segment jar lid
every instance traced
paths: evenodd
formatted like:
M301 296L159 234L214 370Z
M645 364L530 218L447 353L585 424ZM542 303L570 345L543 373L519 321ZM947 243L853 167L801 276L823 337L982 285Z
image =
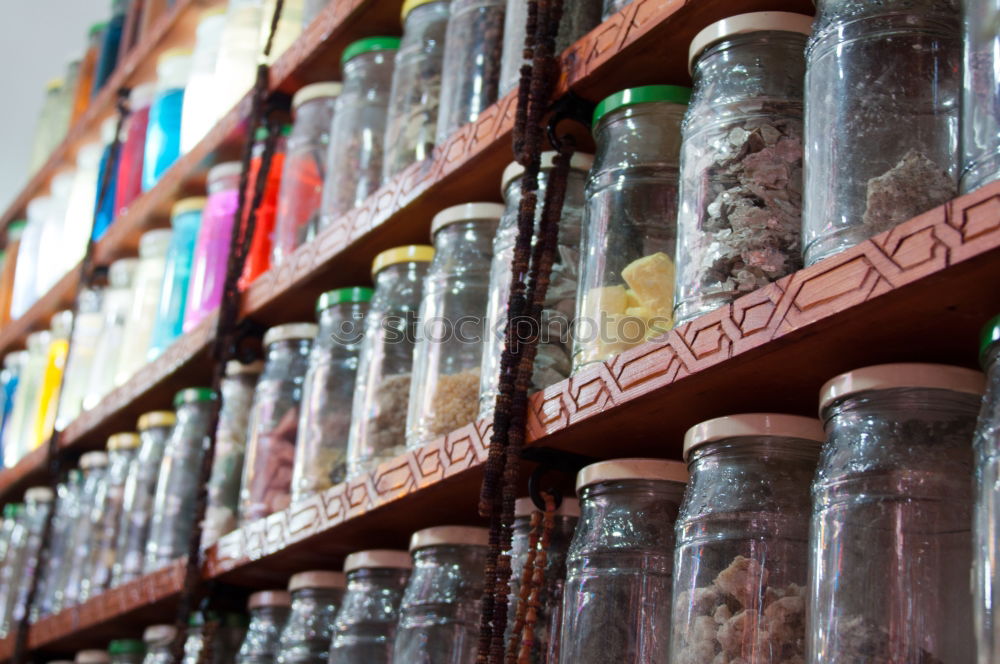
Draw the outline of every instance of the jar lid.
M282 590L268 590L254 593L250 595L248 602L248 608L250 610L262 607L275 606L285 607L290 606L291 602L290 594L286 591Z
M353 553L347 556L344 565L344 572L349 573L358 569L412 569L413 563L409 552L397 550L367 550Z
M564 497L560 505L555 512L556 516L580 517L580 510L579 499ZM530 497L523 497L516 500L514 513L515 517L525 517L530 516L534 511L539 511Z
M51 502L54 498L54 493L49 487L39 486L28 488L25 492L24 497L25 503L44 503Z
M168 229L155 229L143 233L139 241L139 249L140 257L149 254L157 255L165 253L170 243L172 236L172 230Z
M17 503L9 503L5 505L4 504L3 515L5 519L12 519L17 518L20 513L23 509L23 504Z
M157 59L157 65L159 66L168 61L181 58L190 58L192 55L192 51L190 48L182 47L177 47L175 48L171 48L163 51Z
M145 644L142 640L134 639L118 639L110 642L108 648L109 655L144 654L146 650Z
M498 203L486 202L475 202L461 204L447 208L436 214L432 221L431 238L443 227L459 222L473 220L499 220L504 212L504 206Z
M155 82L147 82L134 86L129 93L129 101L130 107L133 112L139 109L147 107L151 105L156 94L156 86Z
M813 17L798 13L775 11L764 11L737 15L726 18L709 25L696 35L689 46L689 73L693 67L694 60L708 47L718 42L735 35L766 31L774 31L798 33L808 36L812 30Z
M501 193L505 192L510 183L514 180L521 177L525 171L524 166L516 161L511 161L504 170L501 180ZM570 160L570 169L587 173L592 167L594 158L593 155L582 153L574 153ZM547 151L542 153L541 158L541 170L548 170L554 168L554 161L555 157L558 153L555 151Z
M342 90L342 83L330 81L331 82L320 82L307 85L301 88L293 95L292 102L292 108L296 109L306 102L321 98L330 98L339 96Z
M835 401L850 395L865 391L898 388L925 388L950 390L962 393L981 395L985 387L985 376L981 372L965 368L947 365L915 363L899 363L866 367L841 374L828 381L820 390L820 413Z
M94 468L106 467L108 463L108 459L107 454L103 451L93 451L83 454L80 458L78 466L83 470L87 470Z
M307 571L292 575L289 581L288 590L290 592L306 588L327 588L331 589L344 588L346 584L346 579L345 574L341 572L325 571Z
M402 7L401 15L401 19L405 21L406 18L411 11L420 6L440 1L442 0L405 0Z
M51 91L56 90L64 86L65 82L63 78L53 78L48 81L46 85L46 90Z
M599 462L586 466L577 474L576 489L578 493L583 488L597 483L624 480L658 480L682 483L688 483L688 472L686 466L683 462L649 458L627 458Z
M320 312L334 305L344 303L352 303L369 302L373 295L373 289L359 286L337 289L325 292L317 299L316 311Z
M9 242L12 234L23 233L24 228L26 227L27 221L25 220L17 220L10 223L7 228L7 237Z
M77 664L106 664L111 661L108 654L105 650L92 649L77 651L74 662Z
M174 626L169 624L151 625L145 629L143 633L143 640L147 643L155 643L171 641L176 637L176 630Z
M193 403L213 401L217 398L216 393L211 388L199 387L192 387L183 389L176 393L173 402L175 408L188 403Z
M175 217L189 212L202 211L206 205L207 197L189 197L177 201L171 208L171 217Z
M607 114L625 107L644 103L657 102L666 102L685 105L689 103L691 95L691 88L673 85L648 85L639 87L624 89L609 96L600 102L595 109L592 122L594 127Z
M318 326L313 323L300 322L280 325L268 329L263 338L263 345L266 347L274 343L281 341L301 339L314 339L318 332Z
M212 167L207 174L207 178L208 182L229 177L237 177L241 175L242 171L242 163L238 161L232 161L228 162L223 162Z
M692 427L685 432L683 454L686 461L692 450L702 445L720 440L737 437L762 436L770 436L800 439L822 443L826 440L822 424L818 419L792 415L767 413L749 413L716 418L704 421Z
M107 27L107 22L98 22L91 25L88 29L88 37L94 37L98 33L106 29Z
M409 548L410 552L431 546L450 545L488 546L489 532L487 528L464 526L439 526L416 531L411 537Z
M361 39L352 43L345 48L341 57L341 63L342 65L351 59L359 55L369 52L383 50L398 50L401 41L399 37L381 36L375 36Z
M205 22L207 19L224 16L229 9L224 5L208 8L202 11L199 16L199 22Z
M1000 341L1000 314L986 324L981 332L980 349L980 359L981 363L985 363L986 355L992 345Z
M227 362L225 372L226 376L249 375L255 375L259 374L263 371L264 365L264 361L257 361L246 364L242 363L237 360L231 360Z
M137 425L138 431L144 431L151 428L173 426L176 421L175 413L171 411L153 411L143 414L138 420Z
M110 436L107 441L107 450L121 450L138 448L141 442L138 434L133 432L122 432Z
M383 269L392 265L408 262L430 262L434 256L434 247L426 245L407 245L387 250L382 252L375 257L372 266L372 275L374 276Z
M263 126L258 128L254 133L254 140L258 143L265 141L270 135L269 127ZM278 132L281 136L286 137L290 135L292 127L290 124L282 124L279 128Z

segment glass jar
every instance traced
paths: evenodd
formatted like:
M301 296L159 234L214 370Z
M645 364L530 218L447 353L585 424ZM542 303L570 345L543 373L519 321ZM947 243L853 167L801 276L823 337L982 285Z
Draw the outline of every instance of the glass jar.
M807 662L872 661L901 662L973 662L974 642L969 588L972 559L972 442L984 381L981 373L963 368L923 364L890 364L856 370L833 378L821 390L820 412L828 436L813 485Z
M129 103L131 111L125 125L117 170L115 205L116 217L124 216L134 200L142 193L142 180L145 149L149 130L151 106L156 95L156 83L145 83L133 87L129 95Z
M2 440L12 416L19 383L27 358L27 351L18 351L5 354L3 361L3 370L0 374L0 400L2 400L2 418L0 418L0 440ZM4 461L0 456L0 466Z
M262 274L270 269L271 244L274 233L281 174L283 170L287 141L291 131L291 125L286 124L278 128L270 164L266 175L261 198L256 211L254 230L240 277L237 283L239 290L244 291ZM246 196L248 202L253 200L256 181L263 164L263 158L270 131L267 127L260 127L256 133L248 170L248 184ZM249 209L244 213L244 219L249 219Z
M112 664L109 656L107 652L103 650L93 649L95 650L82 650L77 652L74 659L74 664Z
M383 182L387 182L411 164L423 161L431 156L435 141L435 128L438 115L446 28L449 14L449 0L411 0L404 3L402 13L403 37L395 58L385 143L386 153L383 166Z
M229 361L226 366L226 376L221 380L220 390L222 399L216 436L212 469L207 488L207 503L202 538L202 547L207 547L224 535L236 529L238 524L237 518L240 496L240 483L244 464L248 429L255 388L260 374L264 367L263 361L244 364L237 361Z
M558 636L561 623L561 607L566 578L566 557L580 514L579 500L564 497L553 515L553 524L548 547L545 551L544 564L544 584L539 589L537 599L536 620L533 630L533 644L528 654L527 664L544 664L549 661L555 664L558 651ZM511 569L507 632L504 641L510 643L520 600L520 592L531 547L530 542L533 519L538 518L540 527L544 515L535 505L529 496L516 500L511 551ZM535 560L535 570L542 559L539 554ZM542 551L539 541L536 551ZM528 579L533 574L529 570Z
M805 180L802 237L805 265L811 265L943 203L956 196L962 53L958 0L885 0L874 4L863 0L821 0L806 56Z
M474 420L477 414L484 332L494 237L505 207L492 203L469 203L445 209L433 218L431 234L434 244L434 257L426 273L418 318L418 336L413 355L413 367L409 398L406 436L407 448L415 449Z
M37 290L37 297L40 298L50 291L64 275L76 266L69 261L70 255L76 255L77 251L68 252L69 246L64 242L69 234L67 223L69 200L76 169L69 169L60 172L53 177L50 186L51 198L44 227L41 235L39 260L36 266L35 282Z
M630 4L631 4L632 0L603 0L602 21L606 20L616 13L620 11Z
M206 118L207 127L214 125L217 119L230 110L254 84L257 64L260 56L259 39L263 0L230 0L227 4L225 23L220 41L213 82L214 93L211 104L206 104L206 108L210 107L216 112L210 121Z
M32 450L46 444L53 432L62 382L63 374L69 347L69 339L73 323L73 311L65 310L55 313L51 320L51 337L46 356L46 361L40 388L35 419Z
M329 0L305 0L303 11L303 25L307 26L323 11L324 7L328 4Z
M257 592L251 595L248 601L248 608L250 615L250 623L236 658L236 664L273 664L279 653L280 636L290 614L291 599L288 592L276 590Z
M436 144L443 145L452 134L461 127L476 120L482 112L498 99L505 8L506 0L452 0L446 33L441 79L441 95L436 130Z
M974 613L979 664L989 664L1000 658L1000 618L997 614L997 607L1000 600L1000 510L997 506L1000 502L1000 361L1000 317L996 317L984 328L980 349L980 360L987 374L986 394L980 411L974 445L976 464L975 491L973 581Z
M802 129L805 40L811 29L812 17L784 12L760 12L727 18L703 29L691 43L694 90L682 131L680 206L676 260L675 316L677 325L724 305L801 267Z
M145 648L145 655L142 664L173 664L173 659L171 651L172 645L176 635L176 628L168 623L146 627L143 633L143 640Z
M567 378L571 369L571 350L569 337L575 315L579 262L580 237L583 217L585 180L592 163L592 156L577 152L571 159L559 229L558 245L542 312L543 327L548 333L539 341L530 388L532 393ZM500 361L505 343L505 330L511 278L511 266L517 234L517 221L521 198L520 180L525 168L513 161L504 171L502 185L505 208L494 243L486 319L486 325L481 372L479 418L488 418L492 416L499 385ZM555 152L543 152L539 171L535 223L539 223Z
M89 597L99 594L109 587L118 555L119 530L124 512L124 503L126 483L138 458L140 447L140 436L136 433L120 433L109 437L107 444L109 463L103 508L97 523L97 535L90 563L90 571L85 581L87 590L84 594Z
M320 229L331 226L336 219L352 210L378 189L382 182L384 142L395 55L400 43L398 37L370 37L353 43L344 50L341 60L343 71L343 88L335 103L322 195Z
M118 64L127 11L127 4L122 0L113 0L111 4L111 15L103 32L101 46L96 64L91 97L96 97L115 71ZM78 661L77 664L84 664Z
M105 291L102 306L102 322L100 335L94 352L93 367L103 367L103 371L92 371L89 376L88 385L83 402L83 410L91 410L113 389L115 376L124 341L125 327L130 315L135 277L138 270L139 260L134 258L116 260L109 268L109 286Z
M34 420L37 410L37 403L47 359L48 348L51 340L51 333L46 330L28 334L26 339L27 355L14 399L13 411L8 426L5 431L3 443L4 465L9 468L15 466L31 449Z
M369 550L350 554L345 560L344 569L347 579L347 588L333 627L328 664L390 664L401 602L412 567L412 561L408 552L388 550Z
M144 664L144 657L146 653L146 648L143 640L133 639L119 639L110 642L108 648L108 654L110 658L110 664Z
M94 216L91 232L91 241L96 242L103 238L114 219L116 212L115 202L117 190L118 173L123 145L120 141L118 150L112 155L112 147L119 130L117 115L106 117L100 126L101 142L103 147L98 169L98 179L95 198Z
M153 188L165 172L170 168L180 155L180 144L182 113L185 87L191 72L192 63L191 50L184 48L166 50L157 60L157 71L156 94L150 109L148 130L144 154L142 184L143 192Z
M74 521L67 548L68 553L66 563L61 569L55 588L52 613L58 613L62 610L74 606L80 601L83 576L88 573L87 564L96 539L96 531L92 519L95 508L99 509L106 482L109 459L104 451L94 451L82 455L78 464L83 476L77 509L72 514Z
M347 464L348 477L355 477L372 470L380 463L405 452L407 407L410 388L417 314L422 296L423 282L434 254L432 246L410 245L384 251L375 258L372 269L375 287L365 325L352 405Z
M195 504L203 455L216 393L209 388L188 388L178 392L174 399L176 421L165 447L153 504L152 515L144 556L143 573L148 574L165 566L188 551L188 542L195 515Z
M183 334L184 317L195 248L207 199L203 197L194 197L180 200L172 206L171 215L172 237L166 254L164 274L147 356L147 361L153 361Z
M614 662L645 664L668 661L675 534L674 528L687 481L687 471L682 463L655 459L620 459L592 464L579 472L576 483L582 514L569 549L560 641L560 664L584 664Z
M288 589L291 595L291 611L280 637L276 662L280 664L327 664L331 640L333 635L333 624L341 604L345 586L345 577L343 573L322 571L296 573L291 577Z
M227 109L214 108L215 102L215 88L218 83L215 76L216 63L220 50L223 31L226 23L226 6L207 8L201 12L196 30L190 71L184 90L180 135L180 150L182 154L189 152L207 135L217 120Z
M242 168L240 162L225 162L210 169L207 178L208 196L204 209L193 256L183 326L184 333L192 331L219 306L222 300L233 226L238 204L239 181Z
M586 206L573 361L574 372L591 363L605 360L673 328L676 229L679 185L680 128L691 90L676 86L648 86L623 90L602 101L595 110L593 123L597 150L586 188Z
M312 349L304 382L291 491L293 503L326 490L346 479L346 462L352 402L365 321L373 291L365 287L352 287L325 292L317 301L318 331Z
M9 555L4 562L4 585L8 590L7 603L0 621L0 636L5 637L12 634L20 622L26 618L29 608L28 603L30 590L34 577L39 571L39 564L41 559L43 530L53 505L54 495L49 487L33 487L25 491L25 508L23 520L18 522L20 527L13 535L13 558Z
M14 284L11 296L10 317L15 320L23 316L34 303L38 296L38 290L35 279L41 244L41 238L51 200L49 196L40 196L29 201L27 207L27 222L18 249L18 261L15 269Z
M138 578L142 573L146 542L153 514L153 507L165 449L176 421L176 415L170 411L153 411L143 414L139 419L137 425L141 442L136 461L131 467L125 483L121 516L111 586L115 587Z
M32 622L51 614L61 570L69 564L71 540L71 535L79 513L80 496L83 486L83 476L80 470L72 469L67 474L65 480L58 485L56 493L56 504L53 518L51 534L31 615ZM0 561L7 554L0 542ZM1 539L7 531L6 520L3 532L0 532Z
M316 325L309 323L292 323L269 328L263 339L266 355L264 369L256 385L247 434L246 454L241 485L239 520L241 524L257 520L284 509L290 504L291 484L303 386L313 343L318 331Z
M247 631L247 619L242 613L220 613L209 611L207 612L193 612L190 617L184 648L184 655L181 664L199 664L201 652L205 646L206 634L208 623L216 623L212 629L214 633L211 654L208 664L235 664L236 657Z
M93 363L96 349L100 342L103 321L102 306L105 289L101 287L83 288L78 296L71 341L65 369L63 382L55 424L58 430L64 431L81 412L88 383L94 367Z
M63 79L51 79L46 85L46 89L42 107L37 118L32 142L31 157L29 164L29 171L33 173L38 171L47 161L58 142L62 137L55 127L57 107L61 102L64 83Z
M8 606L13 598L16 567L24 542L26 532L25 527L25 510L23 504L5 505L4 539L4 565L0 567L0 612L0 631L6 632L5 624L9 624Z
M441 526L418 531L411 537L410 548L414 567L401 604L399 621L393 649L392 664L409 664L418 662L458 664L471 664L476 661L484 581L483 572L487 558L489 533L487 529L461 526Z
M329 140L336 99L342 89L339 82L322 82L303 87L293 97L294 124L288 139L280 185L270 263L275 266L281 265L296 248L313 238L319 226L318 216L322 199Z
M685 664L738 659L765 664L804 660L806 629L805 613L809 554L810 489L824 435L820 421L808 418L773 414L743 414L705 421L688 430L683 448L692 478L676 525L677 543L674 558L673 620L670 661Z
M115 385L121 385L128 381L135 373L145 365L165 276L167 253L171 245L173 232L167 229L158 229L143 233L139 243L139 263L133 283L131 305L125 325L119 359L116 365L115 376Z
M961 124L962 136L961 192L966 193L1000 177L1000 115L997 98L1000 93L1000 35L993 28L1000 19L1000 3L995 0L966 0L963 5L965 58Z

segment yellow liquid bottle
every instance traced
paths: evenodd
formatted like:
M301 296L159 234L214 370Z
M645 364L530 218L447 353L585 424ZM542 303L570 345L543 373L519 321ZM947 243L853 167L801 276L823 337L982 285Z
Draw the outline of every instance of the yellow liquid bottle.
M63 311L54 315L52 323L52 339L50 343L38 398L38 406L34 426L32 450L46 443L53 432L58 406L60 388L69 348L69 336L72 323L72 311Z

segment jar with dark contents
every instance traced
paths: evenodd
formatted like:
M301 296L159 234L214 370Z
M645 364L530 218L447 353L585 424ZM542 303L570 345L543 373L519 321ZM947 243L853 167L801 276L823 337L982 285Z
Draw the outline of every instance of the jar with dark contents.
M674 529L687 481L687 471L683 463L656 459L619 459L588 465L577 476L577 491L581 505L581 515L567 557L567 579L564 593L560 639L560 664L605 664L609 662L668 662L674 544Z
M678 324L718 308L801 267L802 141L804 51L813 18L788 12L759 12L730 17L704 28L690 45L694 89L682 131L680 198L676 260L675 318Z
M383 167L383 181L387 182L411 164L430 158L435 143L447 22L449 14L449 0L410 0L404 3L402 12L403 37L396 55L385 140L386 152Z
M343 88L337 99L331 129L321 209L320 229L331 226L337 219L359 205L382 185L384 142L395 55L400 43L399 37L370 37L354 42L345 49L341 59L343 70Z
M264 368L256 384L247 433L246 451L240 493L239 520L241 524L255 521L286 508L290 504L291 482L303 385L317 326L310 323L292 323L269 328L263 339L266 355Z
M973 437L984 384L982 373L958 367L926 364L889 364L858 369L833 378L821 389L820 410L827 436L813 485L807 662L849 661L942 663L974 661L974 632L969 586L972 557L972 519Z
M1000 16L1000 3L996 0L968 0L963 3L965 57L961 123L962 137L961 192L966 193L1000 177L1000 85L1000 33L996 29Z
M250 620L245 637L236 656L236 664L273 664L279 653L280 636L290 614L291 598L288 592L275 590L256 592L250 596L247 607L250 614Z
M100 501L103 495L103 487L107 481L108 457L104 451L87 452L80 457L79 466L83 474L83 486L76 521L73 526L68 564L63 568L60 582L57 587L53 613L75 605L81 601L81 586L84 575L88 573L87 563L94 546L96 531L92 519L95 509L100 513Z
M110 664L145 664L144 659L146 652L146 648L143 640L135 639L118 639L110 642L108 646L108 653L110 660Z
M140 447L140 436L136 433L128 432L112 435L107 442L109 463L104 504L102 512L98 519L96 545L92 552L88 577L86 596L94 596L109 588L118 554L119 529L121 525L124 508L125 491L127 480L138 458Z
M224 535L236 529L238 524L237 516L240 496L240 482L244 465L249 422L255 388L260 374L264 367L263 361L244 364L231 360L226 366L226 375L221 382L220 389L222 399L215 442L212 470L207 487L207 504L202 539L202 546L209 546Z
M555 664L555 653L559 653L557 643L561 621L561 607L566 577L566 557L580 514L579 500L565 497L552 516L553 526L544 558L544 582L539 589L537 597L538 607L535 611L533 633L534 640L527 655L527 664L544 664L551 661ZM526 576L530 577L538 568L542 558L537 554L542 550L543 514L529 496L516 500L511 551L510 601L508 611L508 625L505 640L509 644L521 599L521 588ZM529 555L531 551L531 534L535 519L538 523L534 566L526 570ZM528 644L522 640L522 648Z
M118 527L115 559L112 574L111 586L115 587L139 577L142 573L146 542L152 517L154 500L165 448L176 420L175 414L170 411L152 411L140 416L137 425L141 442L136 461L131 467L124 488L121 521Z
M143 641L145 648L145 654L142 664L173 664L173 659L171 651L172 644L176 634L175 626L168 624L148 626L143 633Z
M291 610L280 637L276 662L280 664L327 664L334 623L343 596L346 583L344 573L324 571L312 571L295 574L291 577L288 589L291 595Z
M418 312L422 297L423 283L434 254L433 246L411 245L383 251L374 259L372 270L375 286L366 321L353 399L347 462L349 478L374 470L377 465L404 453L406 449L405 431Z
M450 11L446 33L439 114L436 129L436 144L443 145L452 134L461 127L476 120L482 112L497 100L502 56L505 0L451 0Z
M958 0L818 0L816 22L806 51L804 197L802 238L805 264L810 265L850 247L951 199L957 192L959 152L959 110L962 86L962 46Z
M199 664L209 633L213 634L211 657L206 664L235 664L237 655L246 635L248 622L246 616L240 613L207 611L196 611L191 614L184 646L184 654L181 664Z
M976 465L975 487L973 592L974 598L974 616L979 662L992 662L1000 658L1000 616L997 612L1000 601L1000 361L1000 317L996 317L984 328L980 348L981 363L987 375L986 394L980 411L974 446Z
M292 503L322 492L346 479L346 462L352 402L365 321L373 291L365 286L334 290L323 294L317 302L318 330L311 352L304 384L292 482Z
M483 324L487 306L494 237L505 207L494 203L468 203L445 209L433 218L431 234L434 244L434 257L426 274L418 319L418 339L414 349L413 378L410 388L407 424L407 448L415 449L476 419L485 328Z
M393 647L401 602L412 567L412 561L407 551L369 550L350 554L345 560L344 571L347 576L347 587L334 624L328 664L391 664Z
M153 503L152 518L145 550L143 572L147 574L162 568L187 553L190 533L193 526L197 488L211 414L217 395L212 389L195 387L182 390L174 397L176 421L165 448Z
M806 613L809 551L810 489L824 436L819 420L780 414L742 414L705 421L687 431L684 447L691 478L677 524L677 544L674 557L674 581L670 662L692 664L739 659L766 664L805 660Z
M573 364L574 372L589 364L605 360L673 328L673 320L676 238L681 136L680 128L690 95L689 88L665 85L625 89L603 100L595 109L593 127L597 149L586 190L586 205L578 297Z
M561 381L570 375L572 366L572 330L576 311L580 256L580 244L585 203L584 189L593 160L591 155L576 152L571 159L563 206L560 217L557 246L541 315L542 325L546 333L538 342L529 391L533 393ZM492 416L499 387L500 362L505 342L505 331L512 273L511 268L518 229L518 216L522 198L521 182L525 167L513 161L505 168L501 182L504 211L494 240L479 391L479 418L488 418ZM541 156L541 167L539 171L535 223L539 223L556 152L544 152Z

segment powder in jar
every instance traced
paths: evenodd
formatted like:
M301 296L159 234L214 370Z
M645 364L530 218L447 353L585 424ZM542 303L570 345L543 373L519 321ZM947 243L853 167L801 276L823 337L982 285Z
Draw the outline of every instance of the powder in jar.
M478 396L480 380L480 370L476 368L460 372L456 374L439 376L433 400L433 414L430 429L434 437L442 436L475 420L478 410Z

